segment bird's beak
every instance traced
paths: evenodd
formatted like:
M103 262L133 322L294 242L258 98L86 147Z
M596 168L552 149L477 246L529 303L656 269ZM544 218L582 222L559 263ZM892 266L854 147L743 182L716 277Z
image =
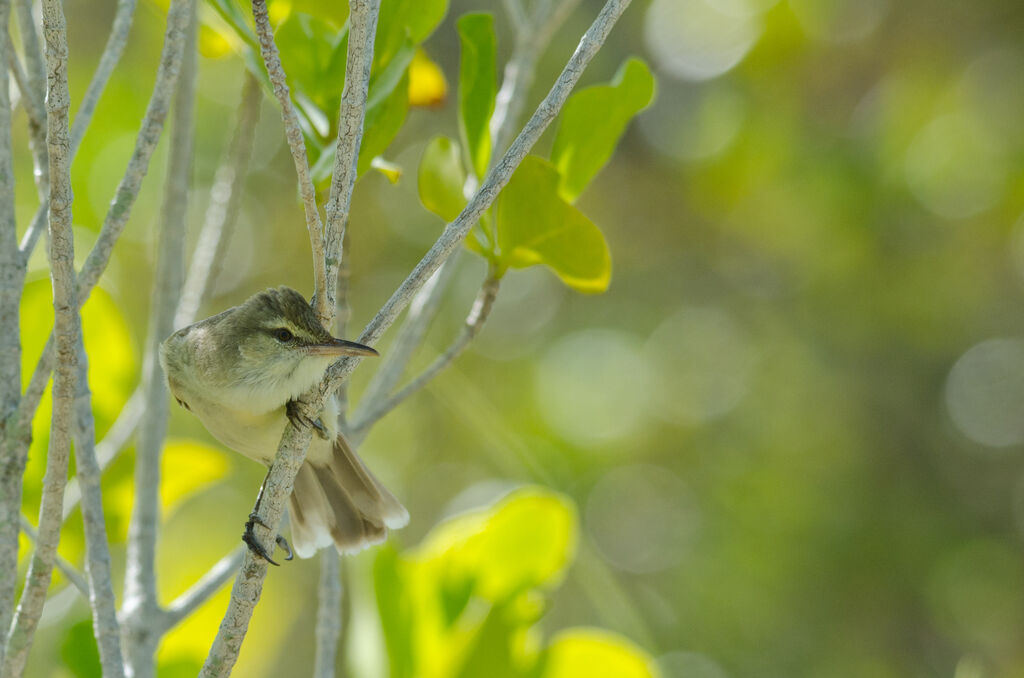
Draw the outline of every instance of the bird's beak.
M310 346L306 349L310 355L331 357L338 356L379 356L378 352L374 349L365 345L341 339L334 338L324 343Z

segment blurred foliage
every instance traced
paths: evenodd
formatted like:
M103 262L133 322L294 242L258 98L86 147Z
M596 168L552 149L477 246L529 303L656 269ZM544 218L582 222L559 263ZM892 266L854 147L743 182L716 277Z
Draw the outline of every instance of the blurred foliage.
M524 248L522 264L542 258L554 271L509 266L488 325L459 363L378 425L361 449L371 467L410 509L412 520L387 549L346 559L350 617L339 665L360 678L429 670L446 677L486 659L472 649L491 648L514 676L532 670L645 675L653 655L665 678L739 678L769 676L1010 678L1024 673L1024 315L1024 12L1018 0L964 3L917 0L653 0L633 4L581 80L581 87L511 186L529 186L570 223L599 234L615 261L615 276L603 296L572 295L562 280L607 281L604 265L576 269L543 248ZM515 41L500 2L384 0L371 91L375 103L350 228L354 335L411 269L465 200L466 178L475 174L461 130L460 16L493 12L496 78ZM235 545L264 469L217 447L193 417L174 409L159 563L160 598L169 602ZM278 111L269 97L263 107L239 226L204 313L218 312L263 287L286 284L311 292L308 245ZM138 379L166 154L163 140L108 273L84 309L98 432L102 438ZM129 45L74 165L76 251L82 263L127 161L156 67L166 2L142 1ZM188 217L194 235L234 120L243 69L256 67L244 1L203 3L196 164ZM283 57L323 189L342 83L299 73L329 69L347 41L346 2L273 0L271 22L291 38ZM308 674L311 667L317 562L292 562L270 575L236 672L245 676ZM531 233L528 206L501 201L467 243L485 257L462 256L454 285L414 367L424 367L460 328L485 271ZM86 640L90 615L79 595L57 575L28 676L96 676ZM84 92L108 30L115 2L68 0L73 102ZM159 654L161 678L195 675L226 605L226 589L165 639ZM122 578L133 463L130 446L103 476L117 587ZM541 59L526 111L542 98L602 3L584 0ZM31 369L51 324L42 248L33 257L22 317L26 364ZM523 573L514 594L508 561L483 570L479 564L502 553L483 523L565 558ZM18 108L14 130L18 225L23 229L37 208L23 111ZM25 514L36 515L47 437L48 395L37 418L25 487ZM488 522L526 498L564 516L577 545L555 543L557 519L500 525ZM61 555L79 564L85 545L76 511L62 534ZM410 595L388 601L376 572ZM373 364L355 373L351 396L357 402ZM503 233L504 211L523 215Z

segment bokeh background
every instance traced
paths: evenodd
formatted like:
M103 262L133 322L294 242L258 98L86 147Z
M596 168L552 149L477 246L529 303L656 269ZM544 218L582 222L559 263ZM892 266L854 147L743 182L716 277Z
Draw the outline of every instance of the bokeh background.
M403 558L446 517L490 503L521 484L552 489L574 521L564 569L543 586L534 633L546 638L567 627L594 626L616 632L654 659L666 678L1018 676L1024 673L1024 8L1018 0L636 0L584 76L583 84L607 81L627 56L643 56L658 76L658 99L630 128L613 160L577 203L606 234L614 260L613 284L603 296L576 295L541 267L509 273L487 328L457 364L378 425L362 447L362 455L411 510L411 524L393 535L386 559ZM235 545L264 470L215 444L193 417L175 409L164 466L164 523L159 555L161 593L168 601ZM414 109L386 157L406 169L398 185L371 171L357 184L350 237L354 336L439 234L442 223L418 204L415 169L428 138L441 132L457 137L453 85L442 105ZM308 243L277 109L265 101L239 227L204 314L220 311L266 286L286 284L312 292ZM108 428L138 379L167 146L165 133L126 232L85 314L99 435ZM141 0L130 43L74 165L76 249L87 252L127 161L155 72L166 9L154 0ZM317 560L290 563L271 572L236 673L241 676L306 675L312 662ZM197 143L189 232L195 234L232 126L244 68L239 58L209 39L200 65ZM59 577L34 647L30 676L96 676L88 608ZM352 676L388 676L373 580L377 551L347 559L344 665ZM107 35L114 1L68 0L73 100L83 92ZM160 676L195 675L226 605L224 592L163 642ZM424 366L457 332L485 271L482 261L468 253L415 366ZM453 0L447 17L424 46L452 84L458 77L458 42L452 21L470 9L496 12L501 64L512 44L500 2ZM583 0L542 58L528 109L540 99L602 3ZM107 514L119 578L131 496L131 449L105 475ZM32 366L50 326L45 260L40 248L25 299L26 366ZM26 514L35 515L49 412L43 405L27 477ZM20 225L36 210L29 154L17 155ZM80 563L83 537L76 517L65 532L61 554ZM374 365L365 363L352 379L356 401ZM18 110L15 147L25 149L25 114Z

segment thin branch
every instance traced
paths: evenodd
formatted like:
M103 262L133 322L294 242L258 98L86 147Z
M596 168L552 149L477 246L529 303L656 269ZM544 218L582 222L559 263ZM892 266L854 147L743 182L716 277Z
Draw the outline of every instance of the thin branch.
M366 412L364 417L353 423L352 429L354 441L359 441L371 426L406 399L420 389L455 360L466 349L482 328L492 309L500 284L499 279L489 276L484 282L468 315L462 330L447 350L436 358L431 365L398 392L377 405L375 409Z
M192 3L185 35L185 50L174 102L171 146L156 250L157 255L153 286L153 296L143 373L145 408L136 445L134 484L135 494L128 534L123 611L125 657L130 675L139 678L155 674L154 655L160 636L153 631L160 618L156 577L156 550L159 521L160 455L167 429L169 397L159 363L159 345L174 329L174 320L184 278L185 242L185 223L193 159L195 88L198 57L196 11Z
M105 470L116 455L130 439L141 419L144 409L144 401L142 388L138 387L129 398L103 440L96 444L94 453L101 473ZM66 489L62 514L65 522L78 505L82 497L82 489L77 480L73 478L69 482Z
M326 218L326 276L329 283L337 279L340 262L343 255L342 246L349 215L354 184L357 177L358 161L364 121L380 0L350 0L349 33L345 83L341 99L337 142L330 194L325 210ZM335 287L328 286L323 297L317 296L314 303L319 316L329 318L336 308Z
M92 612L94 629L104 678L124 677L124 666L121 652L120 629L116 614L117 609L111 577L111 559L103 510L101 488L101 470L96 458L95 441L95 429L88 378L88 358L81 335L77 346L78 360L78 372L74 410L74 436L77 475L82 491L82 513L86 544L86 574L89 580L87 594Z
M12 430L20 395L22 353L21 349L19 310L25 267L17 251L17 230L15 216L15 186L12 148L10 91L7 69L0 69L0 543L10 546L4 550L9 554L0 563L0 624L0 630L9 627L17 584L18 538L24 457L15 453L17 446ZM3 51L12 52L7 27L10 14L10 0L0 0L0 26L6 27L0 33ZM0 643L0 665L3 659L3 643Z
M335 323L335 335L343 338L347 333L352 314L350 289L351 285L350 239L347 227L343 230L342 245L342 250L343 255L337 272ZM338 405L338 428L343 432L347 431L347 422L349 403L349 395L348 382L342 382L335 394Z
M31 100L31 105L37 112L44 111L46 107L45 100L47 84L46 66L33 14L31 0L18 0L16 7L22 41L26 59L27 92L23 93L25 98ZM35 183L40 201L44 207L49 189L48 166L46 142L47 129L44 116L29 116L29 131L30 147L33 158Z
M241 564L246 547L241 545L219 561L191 587L173 601L165 608L161 628L165 632L187 618L216 593L236 572Z
M126 172L119 185L96 242L89 254L77 278L77 308L84 304L109 262L113 247L123 231L147 170L149 162L162 132L180 69L184 47L185 31L195 0L172 0L168 12L165 39L153 91ZM54 349L52 333L31 377L20 403L15 421L15 429L20 454L26 454L30 441L31 423L54 366Z
M6 678L18 678L23 674L27 657L42 611L50 581L60 535L63 494L67 478L75 388L78 343L81 332L81 322L75 298L74 253L72 226L72 196L70 170L69 96L67 74L68 51L65 20L59 0L42 0L47 69L47 145L49 184L49 252L55 321L54 333L58 363L54 373L53 406L47 462L40 509L36 547L30 562L22 595L8 636L2 675Z
M342 592L339 568L339 555L334 548L327 548L320 551L320 574L318 590L318 606L316 624L316 647L313 678L334 678L338 644L342 626Z
M99 62L74 119L71 131L71 152L74 157L91 121L97 104L125 48L133 21L137 0L119 0L107 42Z
M84 576L77 569L74 565L58 554L54 558L54 565L77 590L88 600L89 596L89 585ZM36 542L38 538L37 530L32 525L26 517L20 516L20 529L31 541Z
M22 66L14 49L9 35L8 35L5 50L10 72L13 76L21 95L31 125L41 129L45 127L45 111L31 89L28 81L28 77Z
M73 122L71 132L72 141L71 156L73 161L85 132L89 125L97 103L122 53L129 34L137 0L119 0L108 41L96 70ZM45 203L39 208L23 238L20 247L23 258L26 262L31 255L46 225L45 218L46 214ZM30 101L33 97L26 96Z
M373 346L390 326L415 294L460 244L473 226L493 203L499 193L523 159L561 109L586 66L603 44L615 23L631 0L608 0L596 19L582 38L577 48L550 91L498 164L489 171L483 183L456 219L447 226L440 237L364 330L357 341ZM325 392L334 391L340 383L350 375L361 360L356 357L347 357L332 365L321 388Z
M193 321L204 298L208 295L220 266L225 257L226 247L240 211L243 186L247 176L256 125L258 121L262 94L258 80L247 72L242 91L237 120L225 160L217 170L202 228L199 234L174 320L174 328L181 328Z
M275 96L280 104L286 137L294 162L312 250L315 290L314 296L318 299L326 297L328 287L322 222L316 200L315 190L310 173L308 158L303 137L295 109L290 98L286 77L281 63L280 54L274 41L272 28L269 21L266 0L253 0L252 4L255 23L261 53ZM329 318L321 315L321 320Z

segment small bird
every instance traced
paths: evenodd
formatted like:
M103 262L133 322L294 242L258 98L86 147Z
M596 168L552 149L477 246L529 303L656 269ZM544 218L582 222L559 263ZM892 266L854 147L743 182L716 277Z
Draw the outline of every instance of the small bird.
M283 286L257 293L242 304L177 331L160 344L160 359L170 390L179 404L196 415L213 436L230 448L269 467L274 458L285 427L289 420L303 419L295 405L298 398L321 380L329 366L343 355L374 356L378 353L368 346L336 338L325 329L304 297L293 289ZM340 553L351 553L385 540L389 528L400 528L408 522L408 511L373 475L337 430L338 402L330 396L318 421L310 422L317 430L296 479L288 507L295 553L306 559L319 549L333 544ZM250 549L273 564L277 565L252 533L253 523L263 524L257 516L259 497L242 536ZM278 535L278 543L292 556L286 541Z

